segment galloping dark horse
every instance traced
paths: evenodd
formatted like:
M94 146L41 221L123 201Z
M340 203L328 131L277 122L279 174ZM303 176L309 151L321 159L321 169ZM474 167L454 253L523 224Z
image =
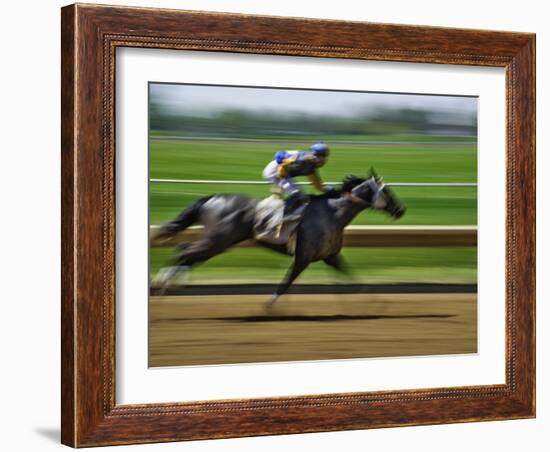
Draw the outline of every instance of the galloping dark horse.
M368 208L383 210L396 219L401 217L405 210L390 190L371 169L371 174L366 178L351 176L345 178L340 189L330 194L311 197L296 231L296 242L293 265L271 299L271 304L287 291L291 284L310 263L321 260L340 271L344 270L340 252L342 247L344 229L360 212ZM156 236L157 240L171 237L195 223L204 225L204 236L199 240L181 245L173 266L166 269L160 279L161 285L166 285L177 273L184 271L217 255L240 242L254 238L254 221L256 206L260 200L237 194L218 194L198 200L173 220L163 225ZM281 253L290 254L286 245L274 245L258 241L259 245L266 246Z

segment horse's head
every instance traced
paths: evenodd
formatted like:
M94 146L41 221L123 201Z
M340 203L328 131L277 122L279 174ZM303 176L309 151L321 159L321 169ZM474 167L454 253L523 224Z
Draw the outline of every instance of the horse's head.
M401 218L404 214L406 209L399 201L390 188L384 184L382 177L378 176L372 168L367 178L362 178L350 176L345 179L342 188L342 192L348 194L359 203L363 203L363 206L385 211L395 219Z

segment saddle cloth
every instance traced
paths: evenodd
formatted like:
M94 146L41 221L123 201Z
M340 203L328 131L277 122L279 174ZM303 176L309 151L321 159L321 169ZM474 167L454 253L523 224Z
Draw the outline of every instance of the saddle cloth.
M293 221L283 221L285 202L278 196L273 195L260 201L256 207L254 218L254 238L258 241L278 245L286 245L289 254L294 254L295 248L295 236L296 228L300 221L300 218ZM301 206L295 213L300 214L306 206Z

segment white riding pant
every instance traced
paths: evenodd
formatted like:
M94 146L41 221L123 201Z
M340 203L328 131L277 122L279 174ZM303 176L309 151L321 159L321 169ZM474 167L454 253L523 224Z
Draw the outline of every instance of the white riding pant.
M278 163L274 160L269 163L264 169L262 173L262 177L281 189L285 193L289 196L301 191L298 185L290 178L281 178L278 174Z

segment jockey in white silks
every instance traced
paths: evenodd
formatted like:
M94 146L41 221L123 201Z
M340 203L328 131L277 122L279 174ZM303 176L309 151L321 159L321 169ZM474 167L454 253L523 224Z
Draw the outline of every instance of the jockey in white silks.
M299 176L307 176L314 187L320 191L325 192L333 190L332 187L324 185L316 169L321 167L327 162L330 151L328 146L323 143L317 143L312 145L309 151L291 150L281 150L276 153L273 160L265 167L262 174L264 178L272 183L279 192L285 193L288 197L285 204L284 221L299 219L299 215L292 213L305 202L305 197L299 187L292 178Z

